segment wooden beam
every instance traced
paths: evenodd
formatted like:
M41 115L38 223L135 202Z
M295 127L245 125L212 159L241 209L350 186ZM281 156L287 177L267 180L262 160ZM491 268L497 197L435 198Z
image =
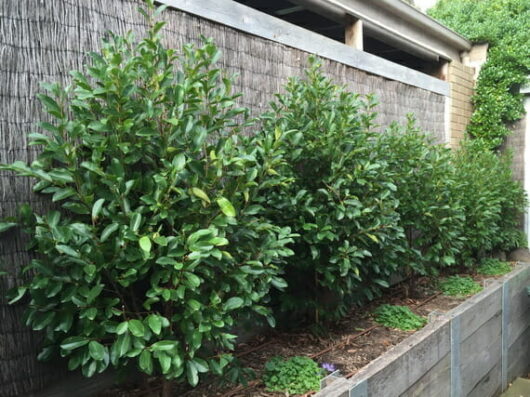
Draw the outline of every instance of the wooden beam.
M363 24L361 19L355 19L351 18L347 23L345 29L345 44L359 50L363 50Z

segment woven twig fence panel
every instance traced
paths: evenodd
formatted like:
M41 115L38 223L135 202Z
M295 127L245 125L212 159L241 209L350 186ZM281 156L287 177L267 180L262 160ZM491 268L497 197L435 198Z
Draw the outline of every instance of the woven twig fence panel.
M140 2L131 0L1 0L0 8L0 163L34 160L37 148L27 146L27 133L36 130L36 122L46 119L35 97L41 81L54 82L68 82L68 70L80 69L87 60L86 53L99 48L99 39L109 30L121 33L131 29L141 35L145 30L145 24L136 9ZM250 107L255 115L264 111L275 93L279 92L290 76L300 76L307 63L307 53L174 10L168 10L163 17L169 22L165 30L167 45L178 49L186 42L200 43L200 36L213 37L224 54L220 64L230 72L240 74L235 89L243 93L241 104ZM40 336L31 332L21 324L22 306L7 306L4 291L20 282L22 275L15 273L31 260L25 249L25 237L16 232L0 237L0 260L17 275L0 279L0 396L25 396L63 374L58 366L37 363L36 358ZM395 120L404 121L407 113L415 113L420 126L442 140L444 128L444 97L434 93L372 75L332 61L324 61L324 70L334 79L361 94L375 93L380 101L378 122L383 126ZM38 211L44 212L50 205L40 197L32 194L29 180L0 172L0 217L13 215L18 204L28 203Z

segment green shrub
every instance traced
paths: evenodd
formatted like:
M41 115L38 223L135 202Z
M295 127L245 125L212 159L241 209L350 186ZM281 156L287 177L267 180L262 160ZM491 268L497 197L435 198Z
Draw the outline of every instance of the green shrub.
M72 86L46 85L51 94L38 96L54 122L40 124L49 134L29 134L30 144L42 146L42 154L30 165L18 162L0 167L35 179L34 191L49 196L58 210L32 215L24 225L33 239L36 258L26 267L34 277L13 292L11 303L29 294L25 323L34 329L46 331L41 360L58 353L67 359L69 369L81 368L86 377L104 371L109 365L121 367L132 361L145 373L157 373L196 386L199 373L212 372L219 375L230 360L230 354L214 354L232 349L235 336L229 333L239 312L253 311L274 321L264 304L271 285L283 287L285 282L279 275L282 258L292 253L285 245L292 242L289 227L277 227L266 218L256 198L263 189L275 189L275 182L255 155L256 149L240 138L241 127L246 126L247 109L235 107L236 95L231 93L232 80L213 66L220 53L210 41L199 48L184 46L182 59L172 50L163 47L159 33L164 23L157 22L144 39L136 43L132 35L110 36L85 72L72 72ZM2 223L0 228L6 229L14 224Z
M491 258L487 258L482 261L481 265L477 268L478 273L485 275L492 276L502 275L510 272L512 269L509 263L501 261L497 259Z
M505 124L521 118L524 113L521 96L518 92L519 86L525 82L530 72L530 10L530 0L441 0L429 11L430 15L475 42L487 41L490 45L487 62L483 66L480 72L474 97L474 112L467 130L469 134L477 139L480 146L492 149L501 145L504 137L511 133Z
M462 297L474 294L482 290L482 287L469 276L450 276L440 282L440 288L444 295Z
M403 232L398 225L397 202L394 196L395 186L385 163L378 158L372 142L375 137L372 128L376 113L372 110L375 105L372 97L362 98L333 83L321 73L318 62L314 61L303 79L291 79L286 87L286 93L278 96L271 113L263 117L264 132L258 136L256 146L263 148L263 157L270 158L268 151L275 147L275 135L284 157L269 172L284 177L281 188L267 191L267 204L275 223L290 227L302 237L292 246L295 252L285 270L289 288L281 297L283 309L291 316L296 311L316 311L316 317L334 317L344 314L350 302L374 297L381 287L386 287L388 277L396 270L397 246Z
M318 391L320 388L320 378L322 378L322 371L318 366L316 362L309 358L305 357L296 356L288 359L280 357L274 357L265 364L265 373L263 380L267 390L275 392L284 392L290 394L303 394L312 391Z
M491 152L485 152L468 143L464 143L459 151L454 154L454 161L458 186L457 194L465 213L465 221L462 227L462 233L465 237L464 245L459 254L459 262L468 266L477 262L477 259L494 250L500 250L507 251L523 244L520 224L526 205L526 199L524 190L520 182L514 181L510 166L511 157L507 156L499 156Z
M410 115L408 123L404 128L394 124L380 136L377 142L377 150L382 158L389 164L389 174L397 187L395 195L399 202L398 211L400 218L399 223L406 233L402 244L404 253L399 256L400 269L408 275L419 274L436 274L439 268L455 264L455 259L463 245L462 227L464 220L464 213L457 194L458 185L455 180L455 170L451 160L451 151L441 145L434 144L430 138L422 133L415 127L413 119Z
M384 304L378 307L374 312L376 322L389 328L393 328L407 331L420 329L427 323L427 319L412 312L409 307L396 305Z

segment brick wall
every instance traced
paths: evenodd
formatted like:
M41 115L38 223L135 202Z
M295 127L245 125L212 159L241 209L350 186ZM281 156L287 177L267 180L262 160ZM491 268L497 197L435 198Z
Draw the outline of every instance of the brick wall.
M449 143L452 148L458 147L460 141L465 135L465 131L473 110L471 98L474 92L474 68L465 66L461 63L457 61L452 61L449 65L448 78L451 88L450 129L450 139Z

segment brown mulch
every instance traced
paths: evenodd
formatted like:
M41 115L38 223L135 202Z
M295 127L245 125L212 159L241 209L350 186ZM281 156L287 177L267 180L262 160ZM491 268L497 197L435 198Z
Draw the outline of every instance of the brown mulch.
M351 375L414 333L378 326L363 335L357 336L363 331L377 325L369 314L380 304L385 303L408 306L419 315L426 316L444 313L459 305L465 298L443 296L436 291L427 278L416 281L416 296L412 298L404 297L402 285L392 288L382 297L361 308L354 308L349 315L330 328L326 336L318 336L308 331L277 333L268 337L259 336L247 343L238 345L234 354L244 354L240 359L243 365L253 369L259 379L265 363L273 356L310 356L320 363L332 363L345 375ZM234 397L280 397L286 394L267 392L259 380L245 388L232 386L220 386L215 379L209 380L205 378L197 388L190 390L182 385L176 385L173 395L181 397L209 397L213 396ZM126 397L157 396L159 389L157 379L152 379L150 383L153 389L149 392L143 387L126 387L116 388L102 393L97 397ZM474 274L473 278L482 285L486 279L494 279ZM330 350L322 354L326 349Z

